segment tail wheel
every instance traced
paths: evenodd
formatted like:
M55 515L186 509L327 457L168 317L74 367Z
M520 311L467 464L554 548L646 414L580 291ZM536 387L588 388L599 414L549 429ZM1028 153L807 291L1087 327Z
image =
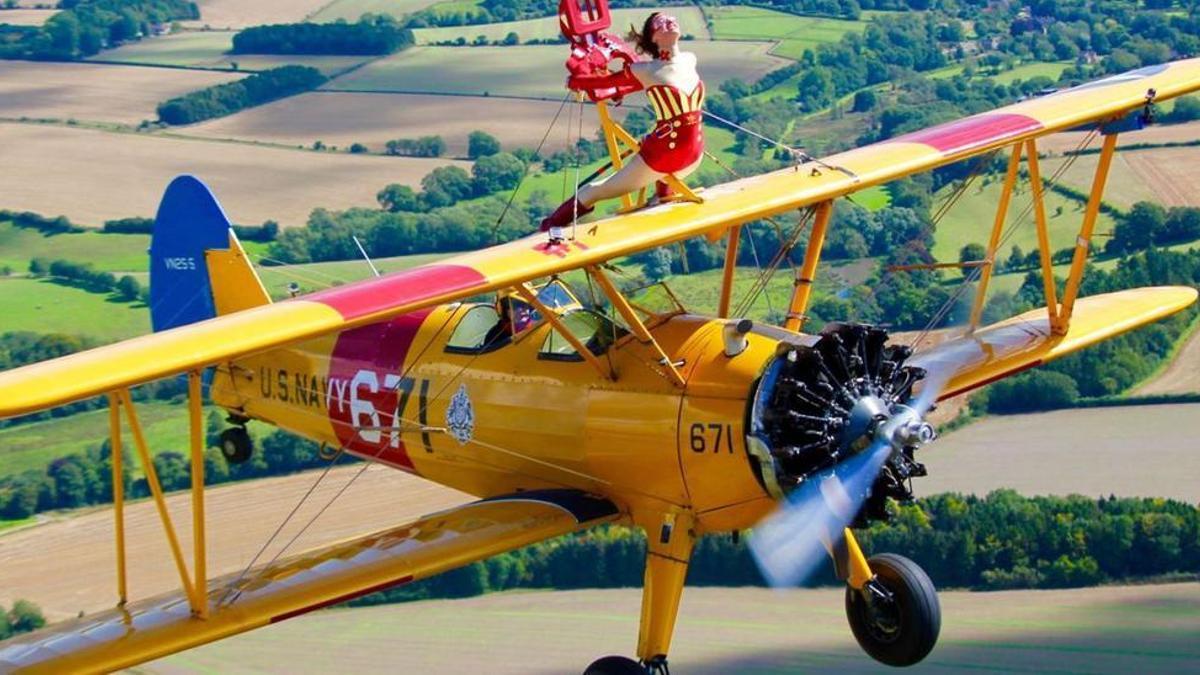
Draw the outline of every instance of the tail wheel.
M865 652L877 661L892 666L908 666L918 663L928 655L936 643L940 630L940 605L934 585L925 572L912 560L896 554L880 554L869 559L869 566L876 576L861 590L847 588L845 605L850 626L856 639Z
M597 660L587 667L583 675L646 675L648 670L635 660L621 656L607 656Z
M246 461L251 457L253 450L253 443L246 429L240 426L226 429L220 434L220 447L222 454L227 462L232 465L240 464Z

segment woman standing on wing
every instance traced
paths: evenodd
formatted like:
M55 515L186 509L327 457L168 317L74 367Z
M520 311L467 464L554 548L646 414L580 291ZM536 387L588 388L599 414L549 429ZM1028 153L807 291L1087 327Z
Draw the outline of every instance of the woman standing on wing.
M629 86L644 89L656 116L656 127L643 139L638 155L613 175L579 188L576 196L566 201L541 223L542 232L567 225L577 217L592 212L597 201L617 197L637 190L656 181L656 193L660 199L670 196L669 188L661 179L669 173L681 179L695 170L702 161L704 146L701 108L704 97L704 85L696 70L697 59L693 53L679 51L680 28L676 17L656 12L647 18L640 33L631 32L628 38L636 43L637 52L653 56L651 60L626 65L622 71L605 75L571 76L567 86L573 90L590 90Z

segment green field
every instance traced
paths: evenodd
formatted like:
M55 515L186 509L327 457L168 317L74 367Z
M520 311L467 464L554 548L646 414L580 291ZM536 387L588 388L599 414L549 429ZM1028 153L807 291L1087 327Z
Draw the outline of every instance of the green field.
M1058 80L1064 70L1075 65L1071 62L1038 62L1028 63L1017 66L1011 70L1005 70L993 75L986 74L999 84L1009 85L1018 80L1027 80L1037 77L1047 77L1054 81Z
M722 40L771 40L779 43L770 53L793 60L801 58L805 50L815 49L818 45L838 41L848 32L862 32L867 25L867 21L854 21L817 17L799 16L756 7L733 6L706 9L706 13L712 23L712 38Z
M232 671L310 673L389 670L434 675L481 672L498 675L579 673L599 655L632 653L638 630L640 589L500 593L473 598L318 612L138 667L139 672L183 675ZM925 661L905 671L916 673L1189 673L1200 658L1200 585L1191 583L1043 591L941 592L942 622L938 645ZM684 594L671 652L672 671L694 675L780 675L796 673L889 673L860 650L846 624L843 589L794 590L688 587Z
M1002 178L998 176L978 177L958 202L937 225L933 255L938 261L957 261L961 248L970 243L987 244L1002 188ZM1080 225L1084 208L1083 202L1068 198L1052 191L1045 191L1044 196L1051 248L1055 250L1072 246ZM1019 183L1010 206L1008 225L1004 236L1009 237L1001 248L1001 254L1006 257L1014 244L1027 253L1037 247L1037 237L1030 206L1030 194L1027 183ZM1115 224L1112 216L1101 212L1095 228L1100 233L1111 232ZM955 186L949 186L935 195L935 208L953 190ZM1028 213L1024 218L1017 220L1018 216Z
M349 22L355 22L365 13L390 15L399 18L436 4L438 0L333 0L316 12L309 20L316 22L333 22L341 20Z
M306 65L317 68L328 75L334 75L364 62L369 57L355 56L251 55L236 55L227 53L232 49L232 41L235 31L191 31L137 41L111 50L105 50L91 59L133 64L177 66L183 67L233 69L236 63L237 69L250 72L291 64Z
M492 41L502 40L511 32L517 33L521 41L555 39L561 34L557 17L546 17L537 19L486 24L415 29L414 34L419 45L454 40L460 37L472 43L480 34ZM701 39L706 39L710 36L703 17L699 9L692 7L674 7L669 10L679 19L683 33ZM617 9L612 11L614 31L623 31L631 24L641 25L651 9Z
M371 277L371 270L364 260L343 261L279 266L264 266L256 264L259 276L271 297L286 297L288 284L296 282L305 293ZM376 259L372 261L381 273L393 272L433 262L454 255L449 253L439 253ZM265 257L251 253L250 258L258 262Z
M339 91L365 91L516 96L561 100L566 93L564 89L566 49L563 45L501 47L451 47L421 46L372 62L325 85L324 89ZM712 87L734 76L750 83L786 62L766 54L770 43L748 42L690 41L684 48L697 53L706 80Z
M72 415L67 422L58 418L0 429L0 478L31 469L44 469L49 462L59 457L83 452L98 445L108 438L108 409L102 409ZM138 404L137 411L151 451L155 454L166 451L187 452L188 442L187 410L184 405L147 401Z
M107 295L93 293L44 280L20 278L0 278L0 316L4 316L3 331L32 331L46 333L59 333L90 336L106 343L150 332L149 315L144 305L110 301Z
M723 271L719 268L686 275L672 276L666 280L667 285L689 312L707 315L715 315ZM737 315L760 320L773 316L777 321L787 311L794 284L793 269L786 262L773 274L765 291L756 294L748 310ZM813 299L834 294L844 289L861 283L874 267L872 260L859 261L833 261L824 263L816 278ZM762 272L756 266L740 266L735 277L732 307L742 306ZM772 251L767 251L759 245L760 262L765 266ZM794 256L799 260L803 255L802 249ZM749 242L743 237L742 246L747 247Z
M62 259L90 263L98 270L117 272L146 270L147 262L146 250L149 244L149 235L103 234L99 232L73 233L46 236L35 230L16 227L7 222L0 221L0 266L9 266L17 273L25 273L32 258Z

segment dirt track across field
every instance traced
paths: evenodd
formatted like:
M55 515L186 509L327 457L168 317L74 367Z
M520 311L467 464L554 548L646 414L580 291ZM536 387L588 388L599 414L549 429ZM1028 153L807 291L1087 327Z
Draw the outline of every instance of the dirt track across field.
M492 675L558 675L578 673L593 659L608 654L629 654L636 644L640 590L618 590L509 593L455 601L439 601L321 612L147 664L136 671L166 675L222 672L487 674ZM1051 591L942 592L942 628L938 646L925 662L906 672L921 673L1144 673L1193 672L1200 654L1200 584L1186 584ZM685 593L671 653L672 672L682 675L757 675L790 673L893 673L866 657L855 643L844 616L842 591L836 589L777 591L762 589L689 588Z
M115 556L112 508L108 507L0 536L0 604L10 606L14 599L28 598L37 602L52 621L108 607L115 603ZM288 551L293 553L398 524L468 501L467 495L379 465L370 466ZM210 488L207 499L210 577L242 570L320 475L320 471ZM142 500L126 508L130 598L144 598L178 588L179 580L152 500ZM325 478L260 561L267 561L289 540L361 469L363 465L336 468ZM192 548L190 494L177 493L167 499L189 566Z

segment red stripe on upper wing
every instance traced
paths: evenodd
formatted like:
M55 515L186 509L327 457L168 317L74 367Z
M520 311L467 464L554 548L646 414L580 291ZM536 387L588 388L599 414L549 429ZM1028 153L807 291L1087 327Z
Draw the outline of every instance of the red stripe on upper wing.
M303 300L323 303L335 309L348 321L392 309L398 306L444 296L476 286L486 281L484 275L472 268L460 265L434 264L370 279L304 296Z
M988 113L944 124L891 139L889 142L899 142L918 143L928 145L946 154L953 154L974 149L984 145L1040 129L1044 126L1038 120L1024 115L1003 113L996 114Z

